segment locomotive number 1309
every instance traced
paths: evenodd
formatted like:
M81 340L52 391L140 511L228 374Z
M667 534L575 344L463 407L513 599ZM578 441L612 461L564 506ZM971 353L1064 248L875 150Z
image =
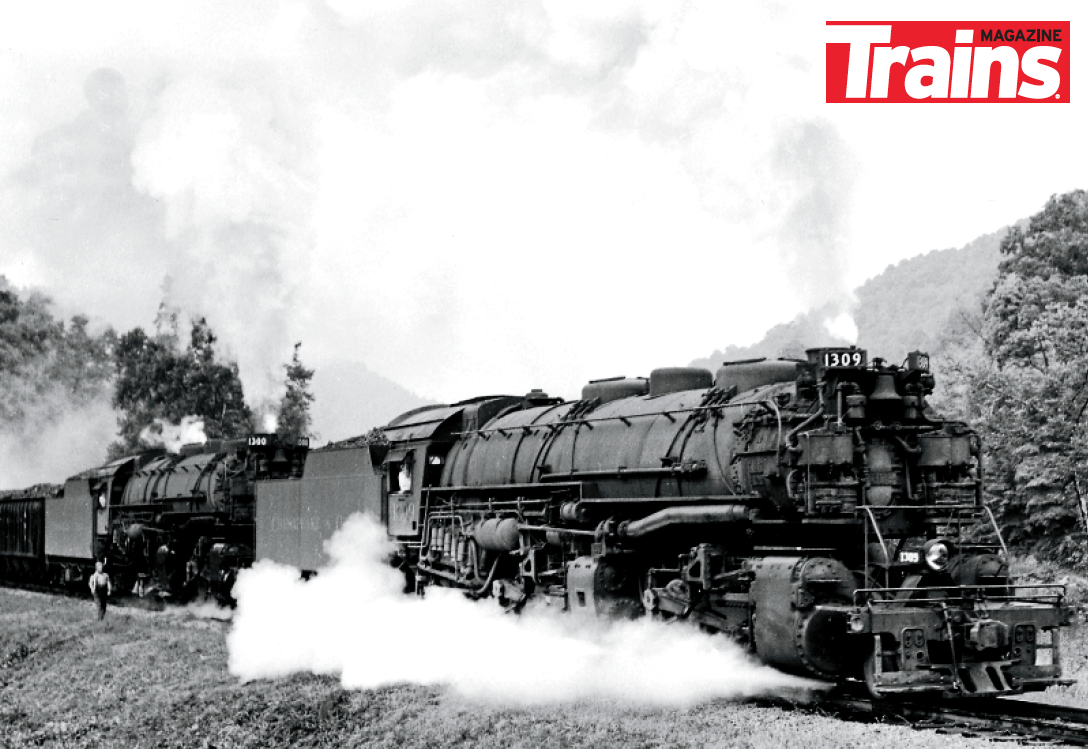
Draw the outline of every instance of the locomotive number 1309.
M866 354L865 350L851 349L845 350L828 350L823 353L823 361L822 363L824 367L864 367L866 364Z

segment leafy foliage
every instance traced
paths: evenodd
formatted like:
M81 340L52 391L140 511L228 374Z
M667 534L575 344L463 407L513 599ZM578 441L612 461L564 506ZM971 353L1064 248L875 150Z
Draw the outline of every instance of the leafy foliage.
M970 315L981 309L981 303L993 286L1001 256L1000 246L1010 229L1003 229L978 238L958 249L936 250L902 261L869 280L856 290L857 304L854 314L858 330L858 345L869 350L875 356L883 356L896 361L911 350L921 350L936 354L941 353L949 327L958 327L963 314ZM943 356L935 356L933 363L939 368L943 363Z
M1088 425L1085 420L1088 403L1088 195L1083 190L1052 197L1026 228L1014 227L1002 242L998 279L986 301L978 332L980 346L960 349L953 377L963 398L963 415L982 432L987 450L988 474L994 505L1010 542L1023 550L1048 558L1081 564L1088 563L1082 501L1088 501Z
M314 370L305 368L300 361L299 350L302 344L296 342L291 363L284 366L286 373L286 391L279 405L278 422L278 429L280 436L294 442L303 437L312 437L310 407L315 398L309 389Z
M146 449L140 435L157 418L178 424L184 416L197 416L203 419L205 432L209 438L230 438L242 436L250 430L253 415L245 403L237 364L219 362L215 349L216 337L204 318L192 322L188 345L182 350L179 339L176 313L160 312L156 335L150 336L138 327L121 336L115 350L116 382L113 405L123 413L119 419L120 441L110 446L111 457Z
M54 318L49 308L49 299L35 292L23 300L0 276L0 420L8 430L23 428L58 416L64 409L84 404L103 396L109 387L111 354L116 337L111 329L97 335L88 332L88 318L75 316L68 325Z

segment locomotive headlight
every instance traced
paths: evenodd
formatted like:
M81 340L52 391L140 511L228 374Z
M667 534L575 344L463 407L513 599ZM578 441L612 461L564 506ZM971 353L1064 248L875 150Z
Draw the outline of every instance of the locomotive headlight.
M938 539L927 541L923 548L923 557L926 564L931 570L938 571L943 570L948 566L950 554L950 550L948 544L942 540Z

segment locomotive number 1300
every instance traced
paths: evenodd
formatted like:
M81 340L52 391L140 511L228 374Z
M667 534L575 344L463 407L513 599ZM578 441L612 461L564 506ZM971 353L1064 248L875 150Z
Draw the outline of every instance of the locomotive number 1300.
M853 349L851 350L828 350L823 353L823 367L864 367L866 364L866 352L862 350Z

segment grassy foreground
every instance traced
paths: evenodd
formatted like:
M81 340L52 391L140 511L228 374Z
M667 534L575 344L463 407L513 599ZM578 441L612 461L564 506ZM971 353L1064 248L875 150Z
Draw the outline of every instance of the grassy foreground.
M754 748L908 746L923 737L903 726L863 726L814 715L722 701L709 702L690 709L645 709L608 702L515 708L469 703L442 688L399 685L364 691L345 691L334 678L299 675L284 680L241 683L227 673L226 622L200 618L185 609L157 612L111 607L105 622L96 621L91 603L0 588L0 747L421 747L471 746L492 747L750 747ZM984 740L941 735L942 749L990 745ZM1063 701L1085 704L1085 692L1076 687L1065 690ZM1075 672L1083 671L1088 647L1077 641Z

